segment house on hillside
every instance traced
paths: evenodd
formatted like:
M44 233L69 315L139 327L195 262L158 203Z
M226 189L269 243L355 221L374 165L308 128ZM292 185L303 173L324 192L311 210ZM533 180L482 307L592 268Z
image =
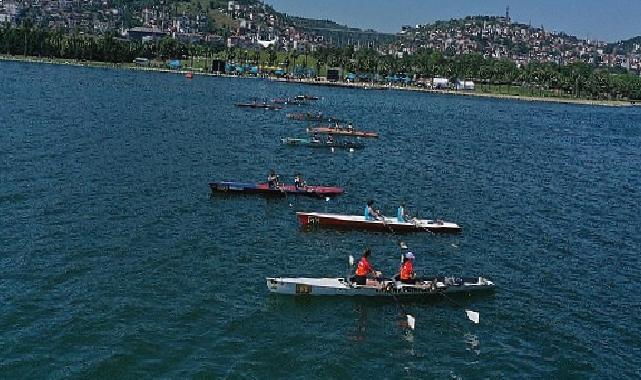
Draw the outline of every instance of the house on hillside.
M134 40L141 41L154 40L159 39L168 34L164 32L161 29L148 27L135 27L127 30L127 35L129 39Z

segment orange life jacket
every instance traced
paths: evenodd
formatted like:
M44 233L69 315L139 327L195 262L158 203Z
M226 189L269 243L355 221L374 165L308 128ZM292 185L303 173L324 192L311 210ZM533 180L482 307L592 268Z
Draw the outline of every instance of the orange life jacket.
M368 273L372 271L372 268L370 264L365 257L362 257L357 266L357 268L355 274L358 276L366 276Z
M406 260L402 265L400 271L400 279L403 280L408 280L412 278L413 270L413 265L411 260Z

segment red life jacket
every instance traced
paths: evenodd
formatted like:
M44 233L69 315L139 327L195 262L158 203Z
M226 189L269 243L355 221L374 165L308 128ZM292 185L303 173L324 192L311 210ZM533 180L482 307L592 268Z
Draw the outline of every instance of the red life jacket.
M357 263L357 268L355 274L358 276L366 276L368 273L372 271L372 267L371 266L365 257L362 257L358 264Z
M406 260L402 265L400 271L400 279L403 280L408 280L412 278L413 270L413 265L411 260Z

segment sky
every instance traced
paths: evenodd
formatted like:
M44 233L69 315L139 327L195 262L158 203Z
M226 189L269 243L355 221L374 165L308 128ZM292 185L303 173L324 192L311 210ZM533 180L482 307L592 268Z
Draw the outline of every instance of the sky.
M602 40L608 43L641 35L641 0L264 0L277 10L291 15L332 20L338 23L355 27L393 33L400 31L401 25L410 25L423 24L439 20L447 20L472 15L505 15L506 5L510 5L510 15L513 21L532 25L537 27L544 26L546 30L566 33L581 38Z

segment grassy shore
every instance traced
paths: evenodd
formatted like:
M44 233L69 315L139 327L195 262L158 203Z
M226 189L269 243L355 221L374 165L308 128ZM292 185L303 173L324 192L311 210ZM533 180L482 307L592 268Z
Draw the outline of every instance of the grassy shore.
M356 83L342 82L331 82L315 79L306 78L298 79L291 79L275 77L265 77L271 80L286 83L294 83L319 86L326 86L350 88L369 90L396 90L479 97L539 102L550 102L555 103L621 107L639 105L626 100L598 100L579 98L565 97L548 90L530 90L515 86L507 86L481 85L474 91L436 90L428 89L411 85L401 85L360 82ZM69 59L16 56L0 55L0 61L8 61L79 66L84 67L126 69L140 71L150 71L183 74L190 72L195 75L248 78L243 76L209 73L205 72L202 65L196 64L192 67L186 67L180 70L171 70L161 64L152 64L143 66L132 63L110 63L94 61L81 61Z

